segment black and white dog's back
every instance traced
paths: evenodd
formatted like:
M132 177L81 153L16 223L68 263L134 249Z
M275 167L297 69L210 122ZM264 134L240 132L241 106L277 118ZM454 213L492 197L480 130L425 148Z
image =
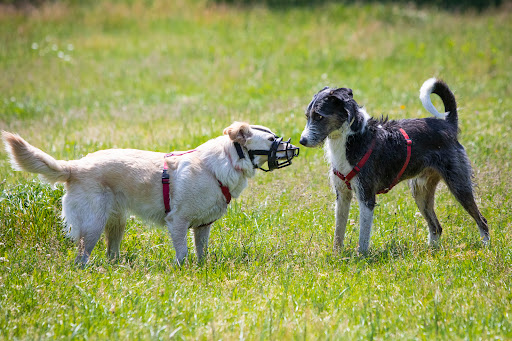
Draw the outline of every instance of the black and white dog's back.
M360 226L359 251L364 252L368 251L376 194L385 193L401 180L410 179L409 184L416 202L429 227L429 242L435 246L441 234L442 229L434 211L434 197L437 184L442 178L452 193L478 224L483 242L489 242L489 233L487 223L476 205L473 194L471 166L464 148L457 140L458 128L458 114L454 95L443 81L432 78L425 82L420 91L420 98L425 108L435 116L430 118L393 120L371 118L355 101L351 89L344 88L332 89L327 87L316 94L306 110L307 123L301 137L300 143L307 147L320 146L325 140L325 150L332 169L331 182L337 194L336 205L336 225L334 246L336 250L342 247L353 189L357 197L360 209ZM439 95L444 103L446 113L438 113L430 99L431 92Z

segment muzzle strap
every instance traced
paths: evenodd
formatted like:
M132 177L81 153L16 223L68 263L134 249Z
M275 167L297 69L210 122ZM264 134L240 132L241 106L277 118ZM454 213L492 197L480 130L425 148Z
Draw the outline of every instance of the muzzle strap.
M251 160L255 168L258 168L266 172L271 171L275 169L279 169L290 165L293 158L299 155L299 148L294 146L290 143L291 139L286 140L288 141L283 142L283 138L276 138L272 144L269 150L249 150L248 153ZM262 168L254 164L253 160L255 155L262 155L267 156L267 161L268 169ZM277 153L285 153L285 157L280 159L277 155ZM284 148L279 151L279 147L284 144Z
M236 142L234 142L234 145L238 155L240 159L244 159L245 157L245 155L241 146L240 143Z

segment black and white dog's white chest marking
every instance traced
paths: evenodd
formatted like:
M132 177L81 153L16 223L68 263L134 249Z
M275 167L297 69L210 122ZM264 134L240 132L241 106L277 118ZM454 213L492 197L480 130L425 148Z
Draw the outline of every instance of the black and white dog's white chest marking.
M441 178L464 208L477 222L482 239L486 243L490 240L487 222L476 205L473 194L471 178L472 173L470 163L464 150L457 141L458 125L458 116L456 102L452 92L444 82L436 79L428 79L420 89L420 98L425 108L437 118L430 118L393 121L372 119L355 101L351 89L345 88L331 89L327 87L323 89L314 96L306 111L307 124L301 136L300 143L307 147L317 147L325 141L325 154L332 167L331 177L333 186L337 189L335 248L342 247L353 188L357 196L360 209L360 227L359 250L363 252L368 251L376 194L385 193L402 179L411 179L409 183L414 197L420 211L427 221L430 230L429 239L431 244L436 244L443 230L433 210L435 189ZM439 113L431 103L430 97L432 93L439 95L444 103L446 114Z
M348 136L348 132L345 130L343 131L336 132L336 136L332 138L327 138L325 145L325 151L326 157L329 162L331 166L343 172L349 172L352 167L349 162L347 158L346 148L346 144Z

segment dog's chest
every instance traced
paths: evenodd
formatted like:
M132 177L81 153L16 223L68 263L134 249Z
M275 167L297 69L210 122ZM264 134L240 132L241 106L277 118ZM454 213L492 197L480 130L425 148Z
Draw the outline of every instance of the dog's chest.
M325 145L325 151L326 157L331 165L331 167L337 170L343 174L347 174L351 171L353 167L347 159L346 150L346 146L347 136L345 134L337 138L333 139L327 138Z
M192 214L190 216L190 227L198 227L207 225L214 222L219 219L225 214L227 209L227 205L224 198L222 200L218 200L213 203L211 202L206 202Z

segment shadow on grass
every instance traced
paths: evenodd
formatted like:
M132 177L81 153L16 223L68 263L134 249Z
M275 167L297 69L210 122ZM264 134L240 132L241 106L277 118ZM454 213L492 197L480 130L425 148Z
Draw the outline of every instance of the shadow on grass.
M352 4L356 3L361 4L372 4L376 3L393 4L408 6L408 5L413 4L419 7L437 7L441 9L461 11L472 10L482 11L490 8L499 7L503 2L503 0L455 0L451 1L439 0L346 0L342 1L322 0L209 0L213 3L242 6L264 5L272 9L281 10L297 7L312 7L334 2L339 3Z
M375 265L387 263L393 261L406 259L417 254L419 250L413 248L406 244L390 243L379 249L372 248L365 254L360 253L355 249L344 250L336 255L334 254L330 257L328 257L328 261L331 265L342 264L350 264L363 262L368 265L375 264ZM426 254L428 251L426 247L424 251ZM434 249L429 249L434 252Z
M369 252L365 254L359 253L356 249L346 250L342 251L339 255L332 255L328 260L332 265L364 262L367 265L381 265L397 261L420 257L425 259L429 257L434 257L449 254L457 254L458 252L475 251L486 247L480 241L475 239L453 247L444 246L442 243L439 247L434 247L423 244L418 244L413 242L401 241L399 242L391 241L379 249L371 248Z
M99 248L86 265L82 266L82 270L97 271L101 272L105 269L124 271L135 271L140 270L156 272L178 272L186 270L202 270L218 272L228 269L266 268L273 267L277 269L289 266L329 268L336 269L351 266L376 267L402 261L408 262L413 259L424 260L445 256L454 257L458 254L483 249L482 243L476 239L466 241L459 245L433 247L412 241L391 241L379 248L372 247L368 253L364 254L359 253L356 248L346 249L337 254L325 251L309 254L289 254L286 249L276 253L277 249L255 250L249 250L242 248L233 248L228 250L214 249L210 250L205 260L199 262L194 253L190 252L184 264L179 267L174 261L174 256L172 252L154 253L146 248L130 252L122 251L120 258L111 260L106 257L103 249ZM75 264L76 269L81 267Z
M329 3L362 4L372 4L376 3L395 4L407 6L413 4L419 7L437 7L441 9L460 11L471 10L482 11L491 8L498 7L505 2L502 0L454 0L450 1L440 0L345 0L341 1L325 0L208 0L212 3L240 6L250 6L263 5L275 10L285 10L297 7L311 7L318 6ZM54 2L54 0L0 0L0 4L14 5L19 8L37 7L49 2ZM78 0L63 0L60 2L73 4L81 2ZM149 5L152 1L150 0L145 2Z

